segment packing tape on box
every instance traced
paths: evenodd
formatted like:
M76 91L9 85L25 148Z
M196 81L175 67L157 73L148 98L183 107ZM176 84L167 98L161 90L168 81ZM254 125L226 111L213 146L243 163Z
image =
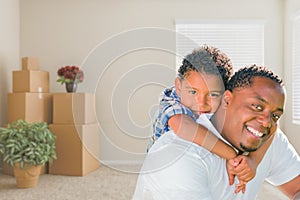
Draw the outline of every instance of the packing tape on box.
M38 91L39 93L43 92L42 89L42 87L38 87Z

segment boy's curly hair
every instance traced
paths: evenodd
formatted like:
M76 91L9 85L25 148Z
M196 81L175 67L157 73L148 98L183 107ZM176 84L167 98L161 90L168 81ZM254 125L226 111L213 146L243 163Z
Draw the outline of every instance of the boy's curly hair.
M227 87L227 84L233 72L233 66L231 61L226 54L225 54L218 49L218 48L206 45L205 45L201 47L193 50L194 51L190 54L189 54L183 59L182 64L178 70L178 76L182 79L187 77L190 71L205 72L203 73L209 74L220 75L222 78L225 88Z
M255 77L263 77L268 78L272 80L282 86L283 86L283 82L281 78L272 71L269 69L265 67L256 65L257 64L254 64L250 66L247 66L238 70L230 79L227 85L227 89L231 91L232 91L237 88L242 88L249 87L252 85L254 76Z

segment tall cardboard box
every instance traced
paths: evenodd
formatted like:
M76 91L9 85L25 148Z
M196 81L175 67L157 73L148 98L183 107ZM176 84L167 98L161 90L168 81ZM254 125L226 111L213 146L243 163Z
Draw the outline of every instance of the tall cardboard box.
M3 167L3 156L4 155L0 154L0 169ZM2 170L0 170L0 171L1 171Z
M39 70L40 66L39 65L39 59L34 57L23 57L22 60L22 70Z
M12 77L13 93L8 93L7 98L7 119L8 123L10 123L22 119L29 122L41 122L52 123L52 94L49 93L49 72L39 70L39 62L38 58L24 57L22 60L22 70L12 72ZM3 163L3 173L13 175L13 168L7 164ZM42 166L41 174L47 173L48 167L46 164L43 168Z
M65 175L78 176L82 176L99 168L99 128L97 123L92 124L81 125L67 124L52 124L49 126L51 131L56 135L56 147L57 159L53 163L49 165L49 173L52 174Z
M29 122L45 122L49 124L52 123L52 94L50 93L8 93L7 106L7 118L8 122L13 122L22 119Z
M13 71L13 92L31 92L48 93L49 91L49 72L45 71L27 70L21 70L19 71Z
M54 93L53 96L53 124L83 124L96 123L95 102L95 97L94 93Z

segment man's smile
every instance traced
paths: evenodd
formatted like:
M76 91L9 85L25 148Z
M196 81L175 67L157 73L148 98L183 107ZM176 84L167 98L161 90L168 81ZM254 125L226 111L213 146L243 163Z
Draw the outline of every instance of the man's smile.
M260 138L264 137L266 134L255 129L251 127L247 126L246 125L246 129L253 135Z

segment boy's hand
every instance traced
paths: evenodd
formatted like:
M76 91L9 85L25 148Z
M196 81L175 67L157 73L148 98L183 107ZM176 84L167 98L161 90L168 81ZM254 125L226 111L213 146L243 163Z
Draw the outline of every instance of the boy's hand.
M233 159L235 164L234 171L239 180L247 183L248 182L254 178L256 174L256 169L257 165L255 165L249 157L243 156L240 155Z
M236 160L235 158L233 159L227 160L226 167L227 167L227 171L229 179L229 183L231 186L234 182L234 180L236 173L236 168L240 163L242 161L241 158L237 158ZM243 194L244 193L246 188L246 182L239 180L241 182L234 187L236 187L235 192L237 195L241 190Z
M243 194L244 192L245 194L246 186L246 182L242 182L242 180L240 183L235 186L236 187L235 192L236 194L240 192L241 190Z
M231 186L234 182L235 174L235 169L234 171L235 166L234 159L229 159L231 160L227 160L226 164L228 177L229 177L229 183Z
M231 186L234 182L234 179L237 174L237 170L236 169L238 165L239 165L241 161L242 163L242 157L240 156L238 156L232 159L228 160L227 159L226 168L227 166L227 171L229 179L229 183Z
M234 179L235 175L237 176L240 182L240 183L236 185L236 188L235 193L237 193L241 191L244 193L246 188L246 183L253 179L256 173L256 165L251 162L251 161L252 160L245 156L236 156L238 157L228 160L226 164L228 176L229 178L229 183L231 186L234 182Z

